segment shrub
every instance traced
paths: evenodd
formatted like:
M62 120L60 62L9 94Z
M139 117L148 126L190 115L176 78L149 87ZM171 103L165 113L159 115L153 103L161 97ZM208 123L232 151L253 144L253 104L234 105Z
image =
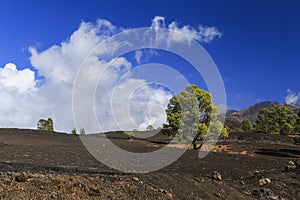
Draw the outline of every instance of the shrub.
M74 128L71 132L71 134L76 135L77 133L76 128Z
M125 131L124 130L123 135L127 137L127 139L129 139L134 136L134 133L130 131Z
M295 144L298 145L300 145L300 137L297 137L293 139Z

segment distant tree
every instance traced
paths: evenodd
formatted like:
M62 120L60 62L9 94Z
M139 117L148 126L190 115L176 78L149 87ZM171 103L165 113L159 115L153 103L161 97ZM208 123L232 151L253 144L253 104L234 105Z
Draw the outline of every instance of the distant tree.
M76 135L77 133L76 128L74 128L71 132L71 134Z
M123 134L127 139L129 139L133 137L134 135L134 133L130 131L124 131Z
M297 115L296 123L294 129L294 131L300 133L300 108Z
M242 121L241 126L241 130L244 131L249 131L253 129L253 125L249 118L246 118Z
M218 116L219 108L212 103L212 98L210 93L200 88L197 85L191 84L187 86L187 88L180 92L178 95L171 98L166 111L167 119L168 124L164 124L163 128L163 132L167 134L172 136L176 136L185 141L190 139L191 135L193 138L192 142L194 145L198 138L203 139L208 136L218 135L221 134L221 136L225 137L229 136L227 130L224 128L222 123L218 120Z
M42 119L40 119L37 124L37 129L40 130L45 130L50 132L54 132L54 128L53 121L51 118L46 119L48 120Z
M154 130L154 127L152 125L148 125L146 128L146 130L150 130L148 131L153 130Z
M292 109L283 105L277 106L279 107L269 109L265 108L260 111L257 117L256 128L259 132L260 131L273 134L280 134L284 135L292 133L294 131L296 123L298 117L297 116L293 111Z
M51 118L46 119L48 120L42 119L40 119L37 124L37 129L40 130L52 131L53 133L53 122Z

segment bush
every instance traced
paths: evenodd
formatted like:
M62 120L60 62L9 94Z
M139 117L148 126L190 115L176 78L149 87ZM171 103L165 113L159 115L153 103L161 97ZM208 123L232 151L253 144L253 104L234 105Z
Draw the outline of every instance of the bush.
M71 132L71 134L76 135L77 133L76 129L74 128Z
M134 133L130 131L125 131L124 130L123 135L127 137L127 139L129 139L134 136Z
M300 145L300 137L297 137L293 139L295 144L298 145Z

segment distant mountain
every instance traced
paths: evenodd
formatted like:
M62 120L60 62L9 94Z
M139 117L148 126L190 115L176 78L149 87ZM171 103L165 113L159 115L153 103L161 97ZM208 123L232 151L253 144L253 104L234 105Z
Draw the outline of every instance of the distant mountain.
M282 105L277 102L265 101L267 102L264 102L258 103L247 108L243 109L239 111L232 110L228 110L227 113L225 120L225 125L228 127L235 128L239 127L241 123L245 118L249 118L253 123L256 121L259 111L264 108L274 108L280 105ZM290 108L297 114L300 108L300 105L294 104L283 104L286 106Z
M247 117L253 122L255 122L258 114L261 109L266 108L274 108L280 105L278 102L272 102L268 101L264 102L258 103L249 107L236 112L233 112L226 116L230 116L232 118L236 119L236 120L241 122L242 121Z
M226 113L226 115L229 115L233 113L238 112L238 110L227 110Z

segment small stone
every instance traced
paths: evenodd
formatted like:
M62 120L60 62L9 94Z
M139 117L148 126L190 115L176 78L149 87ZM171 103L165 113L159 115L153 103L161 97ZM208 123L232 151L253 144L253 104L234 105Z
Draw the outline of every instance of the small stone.
M274 200L278 200L280 198L276 195L271 195L267 197L269 198L268 199Z
M137 177L133 177L132 180L136 182L140 181L139 180L139 178Z
M214 193L214 195L220 198L221 196L221 194L219 193Z
M251 196L252 192L249 190L245 191L243 193L248 196Z
M267 184L266 180L263 178L258 181L259 185L263 185Z
M222 179L222 177L220 173L216 171L214 171L212 177L215 181L216 180L221 181Z
M271 183L271 179L267 178L265 178L265 180L269 185Z
M25 176L27 175L23 173L20 174L15 176L15 180L18 182L23 182L27 181L28 177L29 176Z
M167 193L167 197L170 197L168 198L173 199L173 197L172 193Z
M297 166L296 165L293 161L289 161L288 166L286 167L289 171L290 170L296 169Z
M166 193L168 192L163 189L159 189L158 191L163 194L168 194Z

